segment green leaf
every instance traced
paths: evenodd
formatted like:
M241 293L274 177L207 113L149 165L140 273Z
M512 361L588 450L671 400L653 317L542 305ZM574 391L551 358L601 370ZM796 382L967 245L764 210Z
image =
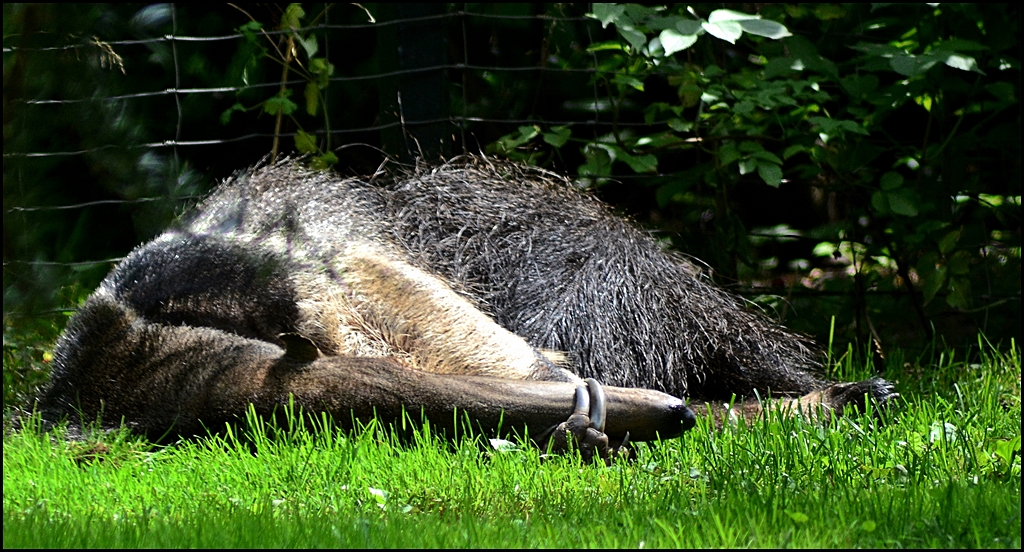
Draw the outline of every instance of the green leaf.
M808 122L819 127L823 131L827 133L838 130L838 125L831 119L827 117L820 117L816 116L814 117L809 117Z
M251 20L237 28L238 31L248 36L249 33L257 33L262 30L263 24L257 21Z
M667 29L675 29L677 22L685 20L681 16L675 15L667 15L665 16L660 16L652 17L645 22L644 26L651 31L657 31Z
M747 153L760 152L765 150L759 143L749 140L741 142L738 146L739 151L743 153Z
M752 172L757 169L758 164L755 159L741 159L738 164L739 172L742 176Z
M803 61L796 58L784 57L774 58L769 60L764 69L764 78L769 79L781 76L787 76L798 71L802 71L805 67Z
M750 157L758 160L777 165L782 165L782 160L777 156L773 153L766 151L758 151L750 154Z
M693 107L699 104L704 91L696 84L681 85L678 91L680 102L683 107Z
M646 46L647 42L646 35L642 32L628 25L616 25L616 28L619 34L631 45L634 50L638 52Z
M702 26L702 21L684 19L676 22L675 29L681 34L685 36L699 36L705 32Z
M859 124L853 121L847 120L837 120L838 123L841 129L845 131L863 135L869 135L870 133Z
M307 59L314 57L318 50L317 41L315 36L311 35L304 39L296 33L295 35L295 39L303 48L307 56Z
M652 125L657 117L662 111L670 109L669 103L663 102L653 102L644 109L644 120L647 125Z
M808 150L804 145L795 144L787 147L783 153L783 159L788 159L794 155Z
M659 187L656 192L656 197L659 207L665 208L671 202L678 201L689 187L689 182L683 179L673 180Z
M323 73L333 74L333 65L328 62L323 58L311 58L309 61L309 68L310 72L318 74Z
M890 65L894 71L906 76L917 76L925 73L939 61L936 57L927 55L921 56L915 56L903 53L890 58Z
M835 63L824 58L819 54L815 45L805 38L801 36L793 36L785 38L785 44L790 53L790 57L800 60L805 68L810 70L820 72L838 80L838 70Z
M921 286L923 297L923 304L926 305L932 301L938 292L945 285L947 274L947 270L945 266L935 267L929 275L921 280Z
M887 196L883 192L877 191L871 195L871 204L875 211L884 215L890 214L889 202Z
M815 17L821 20L829 20L840 19L846 15L846 11L840 5L834 4L817 4L814 9L814 13Z
M637 148L642 147L649 148L680 147L679 139L674 133L667 132L655 134L641 137L636 140L634 147Z
M785 9L787 14L791 17L797 19L802 18L808 13L807 9L806 4L785 4Z
M946 299L947 304L955 309L964 310L969 309L971 302L971 288L969 279L962 276L951 276L948 283L949 293Z
M900 55L905 55L906 53L903 49L887 44L878 44L861 42L850 47L853 49L871 55L887 58L891 58Z
M759 175L766 184L773 187L778 188L781 183L783 174L780 166L776 164L768 162L760 161L757 165L757 170Z
M719 23L704 22L701 27L710 34L718 38L734 44L737 39L741 37L743 31L741 25L736 21L731 21L727 20Z
M973 57L954 53L943 56L940 56L945 64L950 67L966 71L976 72L974 73L984 74L984 72L980 70L976 61Z
M519 143L516 145L520 145L527 142L531 140L540 134L540 128L536 125L525 125L523 126L519 126L517 130L520 134L521 137Z
M266 100L264 104L264 111L271 115L279 115L277 114L289 115L295 111L299 106L288 98L292 91L287 89L280 94Z
M722 76L727 74L725 70L720 67L716 65L709 65L704 68L704 77L709 79L713 79L717 77Z
M657 172L657 158L653 155L634 155L619 146L611 144L603 144L602 147L611 153L611 156L614 161L620 161L626 163L635 173Z
M861 140L856 142L852 151L848 151L845 156L847 165L850 169L859 171L860 168L867 166L884 153L888 152L885 148L873 144L865 140Z
M752 20L739 21L743 31L754 35L766 37L772 39L778 39L790 36L792 35L785 26L772 20L758 19Z
M875 75L850 75L843 78L840 82L845 91L851 96L858 99L863 99L878 88L879 80Z
M998 99L1002 101L1008 101L1010 102L1015 101L1014 91L1014 87L1012 84L1005 82L997 82L985 86L986 90Z
M496 153L502 155L508 155L512 153L519 147L529 142L541 133L540 127L534 126L529 126L526 125L518 127L517 132L502 136L496 141L487 147L487 153Z
M629 155L622 156L621 160L627 163L634 172L639 173L657 173L657 164L658 162L656 156L650 154L637 156Z
M629 86L639 91L644 92L644 83L639 79L630 75L618 74L612 79L613 83Z
M230 121L231 116L234 111L240 111L244 112L246 110L244 106L240 103L236 103L223 112L220 117L220 121L222 125L227 125Z
M567 126L558 126L552 127L551 132L543 133L543 140L548 144L554 147L559 148L563 146L569 139L571 135L571 129Z
M870 134L855 122L847 120L840 120L816 116L808 118L808 122L818 126L821 132L829 136L837 136L847 132L852 132L865 135Z
M250 21L236 29L244 35L247 41L251 43L257 43L258 39L257 35L262 31L262 23L255 21Z
M622 20L628 23L635 24L639 24L652 17L657 15L666 8L662 7L648 7L637 4L628 3L624 5L624 16Z
M899 173L893 172L887 172L880 178L880 186L882 190L890 191L898 188L904 183L904 178Z
M834 257L834 254L839 251L839 245L831 242L819 242L812 250L813 255L820 257Z
M335 68L333 64L328 62L323 58L314 58L310 60L309 69L316 77L316 83L319 88L322 89L326 88L329 84L329 79L333 74Z
M1019 457L1021 452L1021 436L1019 435L1009 439L998 439L988 444L988 450L1002 461L1002 465L1007 468L1012 464L1015 457Z
M323 155L317 156L312 159L311 164L312 168L319 171L325 171L338 162L338 159L333 152L328 152Z
M742 157L741 153L731 144L725 144L719 148L717 153L721 166L726 166Z
M665 29L660 33L659 38L667 57L675 53L686 49L693 45L697 39L697 35L684 35L673 29Z
M948 260L947 265L951 274L958 276L964 276L969 274L972 260L971 255L967 250L957 250Z
M938 241L938 250L944 255L949 254L955 247L960 237L961 233L958 229L954 231L949 232Z
M580 176L609 176L611 168L611 158L608 152L603 148L589 143L582 151L586 159L586 163L580 166L577 171Z
M908 190L904 189L900 189L892 192L887 192L889 207L892 212L896 214L913 217L918 215L917 198Z
M305 87L304 94L306 105L306 112L311 116L315 116L319 105L319 101L320 97L318 88L316 84L312 82L308 82Z
M250 68L248 63L243 67L242 76L242 81L244 86L248 87L249 85L249 78L248 74Z
M593 6L593 12L585 15L598 20L602 23L602 28L607 28L608 24L615 23L623 14L626 8L622 4L602 3L595 3Z
M756 20L760 19L760 15L753 15L726 9L718 9L711 13L708 18L708 22L713 23L717 23L727 21L733 21Z
M293 30L301 28L301 19L306 15L300 4L294 3L287 6L281 20L281 28Z
M677 132L689 132L693 130L694 123L676 118L672 118L667 121L667 125L673 130Z
M754 111L755 107L755 103L748 101L740 101L735 104L733 108L733 112L737 114L743 115L748 114Z
M989 47L974 41L963 39L954 38L944 41L933 47L933 51L953 51L957 52L974 51L985 51L990 49Z
M623 51L624 49L623 45L618 41L608 41L592 44L587 48L587 52L593 52L609 50L614 50Z
M316 142L315 137L304 131L300 130L294 135L295 146L298 151L305 154L317 153L318 149Z

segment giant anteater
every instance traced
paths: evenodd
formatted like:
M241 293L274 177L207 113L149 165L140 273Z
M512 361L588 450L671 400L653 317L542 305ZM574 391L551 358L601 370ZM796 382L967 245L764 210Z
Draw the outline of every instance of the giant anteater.
M565 180L540 169L470 155L436 167L346 180L287 161L244 172L222 184L182 224L134 250L107 278L70 321L56 348L52 381L39 403L45 418L121 423L154 437L200 433L241 417L251 403L260 414L270 415L291 400L308 411L328 411L339 422L376 415L394 420L405 410L423 413L442 429L455 423L452 412L458 409L484 430L551 432L564 442L567 432L604 457L611 451L605 441L675 435L693 425L693 414L677 397L689 397L690 406L721 419L733 414L756 417L769 393L783 407L838 409L865 399L884 402L894 394L882 379L841 385L820 379L816 353L805 339L777 326L710 283L700 270ZM745 397L733 410L721 403Z

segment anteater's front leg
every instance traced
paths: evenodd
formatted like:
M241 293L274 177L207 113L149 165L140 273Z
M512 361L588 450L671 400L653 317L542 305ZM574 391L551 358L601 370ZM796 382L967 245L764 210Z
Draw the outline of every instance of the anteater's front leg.
M540 380L582 383L581 379L557 366L523 339L502 327L477 307L454 291L444 280L370 246L355 246L345 253L339 272L345 289L362 323L377 332L396 350L410 354L416 369L440 374L477 375L522 380Z
M399 421L405 412L417 422L422 412L436 428L455 430L459 419L469 419L474 428L491 434L537 435L569 418L578 406L575 384L433 373L413 370L392 359L326 356L296 358L274 345L207 328L172 327L150 324L125 327L121 350L135 370L155 377L135 378L133 384L107 390L108 413L145 421L147 434L200 432L241 418L251 403L261 415L283 414L283 406L293 403L308 412L327 412L342 425L353 418L365 421L375 417L386 422ZM693 414L680 399L656 391L608 387L604 389L604 433L619 440L628 432L635 441L675 436L693 425ZM142 344L161 342L160 350L135 351L130 343ZM169 388L168 381L188 382ZM178 361L188 357L187 365Z
M576 415L597 416L594 404L580 405L576 384L559 382L525 381L483 376L441 375L409 369L386 358L323 357L311 363L297 364L285 358L272 363L257 394L263 398L264 409L283 404L292 396L298 405L314 411L325 410L342 420L352 416L364 420L374 416L385 421L398 420L404 411L416 419L422 414L437 428L456 430L457 418L469 419L475 428L491 435L539 435ZM628 434L635 440L675 437L693 425L693 414L680 399L657 391L604 387L604 420L598 430L619 442ZM573 433L584 447L592 442L579 434Z

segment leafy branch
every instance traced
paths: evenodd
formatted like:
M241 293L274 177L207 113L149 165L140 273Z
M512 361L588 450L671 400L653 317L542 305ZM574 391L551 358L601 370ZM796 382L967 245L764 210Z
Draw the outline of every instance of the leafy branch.
M300 4L289 4L282 14L278 29L285 32L276 39L263 30L264 25L240 7L232 5L251 20L237 29L257 53L252 54L242 74L243 83L248 87L250 68L260 59L269 59L281 66L280 85L276 94L253 106L247 107L238 101L221 114L221 123L227 125L233 112L259 110L275 117L274 135L270 161L275 161L281 148L279 141L283 119L287 116L297 128L294 138L294 146L300 153L312 155L312 166L323 169L337 163L337 158L331 150L329 113L324 104L324 93L335 70L334 65L322 57L316 57L319 51L318 40L311 27L331 8L330 4L304 28L302 22L306 14ZM293 70L306 82L303 93L305 111L310 117L322 113L325 132L323 143L319 145L313 134L307 132L294 116L299 107L291 98L294 92L288 87L288 77ZM273 54L261 44L265 41L273 50Z
M495 141L487 151L535 163L545 163L571 144L583 157L576 174L599 186L618 172L654 175L658 206L680 208L716 242L707 260L731 277L744 266L758 267L750 235L732 208L741 183L759 182L772 188L799 185L837 205L828 222L811 232L821 240L816 256L851 267L857 297L873 286L904 288L925 335L929 336L937 302L957 312L973 312L972 287L984 283L990 296L997 282L988 273L1010 262L1019 275L1019 162L1010 183L1000 170L989 170L978 161L1019 146L1019 41L1010 40L1020 23L998 15L1009 8L972 5L765 5L757 15L715 8L703 18L698 10L619 4L594 4L590 16L615 34L588 47L594 58L593 84L606 95L575 103L612 115L610 132L600 137L576 137L569 126L527 125ZM858 329L873 327L864 300L857 299ZM857 244L857 250L834 258L845 244ZM666 84L675 97L665 97Z

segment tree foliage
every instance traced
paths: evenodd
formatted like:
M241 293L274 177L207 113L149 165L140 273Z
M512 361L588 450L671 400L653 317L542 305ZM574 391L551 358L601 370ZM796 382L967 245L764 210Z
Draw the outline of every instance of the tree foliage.
M1020 246L1020 54L1018 9L1005 4L963 5L894 4L764 5L758 15L704 7L648 7L631 4L595 4L589 15L616 34L589 47L597 71L594 77L615 121L643 120L647 127L625 126L593 138L581 137L565 127L524 126L494 143L490 150L537 163L566 157L562 150L579 148L578 176L598 185L615 176L649 174L659 208L674 211L678 222L710 230L706 261L728 278L755 279L779 260L757 255L767 242L804 241L813 259L790 259L790 270L803 271L802 283L820 290L849 290L855 303L855 330L863 340L883 341L871 315L886 312L886 322L911 323L929 340L937 319L976 314L972 322L983 326L993 307L1013 302L1017 321L1000 318L1019 334ZM812 195L826 216L801 216L785 204L754 206L791 212L789 220L751 232L743 218L744 196L758 185ZM884 306L868 307L865 297L871 292L889 293L912 318ZM853 278L829 278L839 267Z
M334 64L323 57L316 57L320 50L316 34L306 27L306 13L300 4L288 4L280 15L277 29L283 33L274 36L264 32L264 24L249 16L250 21L236 29L245 36L247 44L251 51L241 75L241 83L246 86L250 86L249 71L256 68L262 61L269 60L281 66L280 87L276 93L253 106L247 108L240 100L221 114L220 121L223 126L228 124L233 113L257 110L275 117L275 135L270 158L275 160L280 150L279 137L283 118L288 117L295 126L294 143L295 150L302 154L311 155L312 165L320 169L325 169L338 162L338 158L331 150L330 120L324 105L324 93L335 70ZM324 130L322 144L318 143L316 137L304 129L300 121L294 115L300 106L290 99L294 92L288 85L288 78L291 73L298 74L304 83L303 90L304 112L311 117L321 116ZM328 6L317 16L312 18L308 25L316 24L327 13Z

